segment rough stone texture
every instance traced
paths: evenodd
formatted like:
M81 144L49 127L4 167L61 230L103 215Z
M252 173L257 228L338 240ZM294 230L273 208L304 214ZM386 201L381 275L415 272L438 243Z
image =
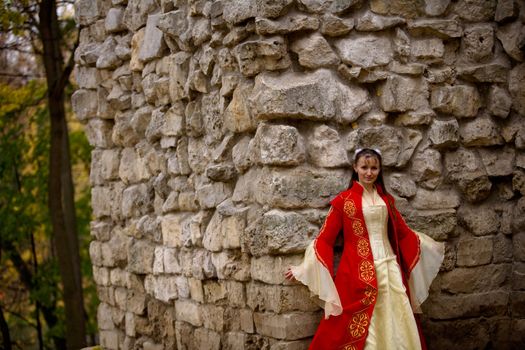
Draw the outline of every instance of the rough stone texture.
M424 306L423 327L430 349L521 348L525 341L524 286L525 260L525 85L523 4L510 0L221 0L162 1L76 0L74 13L81 30L75 72L78 88L71 100L74 113L84 125L88 141L93 146L91 172L93 218L89 251L100 302L98 313L101 346L108 349L306 349L322 315L305 286L284 279L286 268L301 261L304 249L319 231L333 196L347 188L351 170L349 156L359 147L379 147L382 152L386 185L410 227L446 243L446 258Z

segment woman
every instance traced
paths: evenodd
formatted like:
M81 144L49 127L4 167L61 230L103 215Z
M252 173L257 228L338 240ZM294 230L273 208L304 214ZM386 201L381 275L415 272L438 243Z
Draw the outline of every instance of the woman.
M297 280L308 286L311 292L319 297L326 317L321 321L309 349L329 350L387 349L425 349L425 342L413 312L421 312L419 306L427 297L430 284L438 272L444 256L444 245L434 241L428 236L412 231L394 206L394 198L386 192L383 180L381 155L379 150L366 148L356 150L354 155L352 180L349 189L337 195L331 202L331 207L318 237L307 247L302 265L290 267L286 274L287 278ZM344 236L344 248L335 279L333 271L333 245L341 229Z

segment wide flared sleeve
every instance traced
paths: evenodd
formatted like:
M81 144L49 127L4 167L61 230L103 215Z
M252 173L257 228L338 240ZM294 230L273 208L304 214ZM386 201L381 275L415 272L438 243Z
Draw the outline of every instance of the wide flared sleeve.
M422 233L415 231L420 242L420 256L418 261L412 270L409 277L409 283L411 304L414 312L421 313L421 304L425 301L429 294L429 289L432 282L437 275L444 259L445 247L443 242L437 242L430 237Z
M340 211L332 206L329 211L317 238L312 241L306 249L304 258L302 264L296 266L292 266L290 269L295 278L307 286L312 294L318 297L325 312L325 319L332 315L340 315L342 312L342 305L333 278L333 247L338 234L342 226L343 219Z

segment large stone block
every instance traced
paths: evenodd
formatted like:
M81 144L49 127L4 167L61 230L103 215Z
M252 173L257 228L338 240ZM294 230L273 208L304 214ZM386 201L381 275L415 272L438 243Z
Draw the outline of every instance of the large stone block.
M265 18L256 17L255 24L255 29L258 34L263 35L288 34L297 31L311 31L319 29L319 21L317 18L308 16L301 14L289 14L276 20L272 20Z
M489 21L493 19L495 14L496 6L496 0L461 0L453 5L453 11L463 19L470 21L478 22L485 21Z
M446 272L441 275L441 286L442 290L453 294L460 293L489 292L488 291L499 289L508 282L512 271L512 265L508 264L493 264L475 267L459 267L449 272ZM479 278L479 276L483 276L483 278Z
M122 198L122 215L127 218L134 217L139 217L149 212L152 208L152 202L153 192L151 188L145 183L130 186L123 191Z
M284 125L264 124L259 125L255 136L250 145L252 152L252 160L264 165L297 165L305 161L306 158L304 140L302 136L295 127Z
M492 207L487 205L481 206L472 206L462 205L458 211L458 219L460 224L466 228L472 233L477 236L483 236L497 233L500 226L500 217L496 211Z
M435 119L432 123L429 130L429 138L431 142L434 147L443 148L450 148L458 146L459 138L459 124L456 119L444 120L439 120Z
M217 277L221 279L232 279L240 281L247 281L250 276L250 260L248 255L234 250L229 250L218 253L212 253L212 262L217 272Z
M294 340L312 336L317 328L320 317L320 313L294 313L280 314L255 312L254 316L254 320L257 332L262 335L280 339Z
M130 244L128 250L128 271L139 274L149 274L153 272L153 267L155 247L147 241L133 240Z
M487 292L461 295L447 295L431 296L423 308L426 315L435 319L445 319L466 318L498 316L502 316L506 314L509 300L509 292L505 291L491 291Z
M183 224L190 216L186 213L178 213L176 214L170 214L165 216L161 218L162 239L164 246L171 247L181 247L183 238L182 236Z
M290 265L298 265L302 260L302 255L294 255L278 256L276 257L264 255L258 258L256 257L252 258L250 268L251 266L251 278L254 280L261 281L268 284L286 284L290 283L285 277L285 273Z
M325 125L321 125L314 128L310 137L307 138L308 142L308 152L309 158L314 165L321 167L343 167L349 165L348 155L338 132L334 129Z
M482 161L489 176L507 176L512 174L514 170L515 164L515 153L514 149L505 147L504 149L480 148L478 151L480 155Z
M387 65L393 58L393 50L391 42L389 38L382 36L366 34L354 34L347 38L336 40L334 44L339 55L344 63L354 66L359 66L365 68L369 68Z
M202 318L203 318L202 311L202 307L198 304L190 300L175 300L175 307L176 317L178 321L183 321L191 324L196 327L200 327L203 323Z
M246 230L243 240L243 248L252 255L257 257L269 254L277 254L298 253L303 252L309 242L314 236L317 233L318 229L307 221L303 216L294 212L286 212L275 209L266 213L261 217L252 223Z
M448 235L452 233L456 227L457 223L456 210L452 209L446 209L444 210L426 210L424 211L420 210L405 216L407 222L411 228L429 235L435 239L442 241L447 239Z
M496 35L500 42L501 42L506 53L516 61L523 62L525 58L525 56L520 46L523 47L523 34L525 31L523 24L518 21L517 21L501 26L499 26L496 32Z
M426 150L415 155L412 161L411 174L415 180L425 187L433 189L439 185L442 181L442 174L441 153L433 149L426 149Z
M407 23L407 27L410 33L417 36L423 36L428 35L435 36L439 37L443 39L456 38L463 36L463 30L461 25L459 21L455 19L415 19ZM446 2L444 1L436 0L439 2Z
M345 123L353 122L360 116L370 110L371 104L369 94L365 89L352 85L341 84L335 73L325 69L321 69L311 73L285 73L278 76L267 74L262 74L257 77L253 93L251 98L253 102L254 114L259 119L273 119L285 117L302 119L323 120L334 120ZM328 100L325 96L331 96Z
M123 20L124 24L128 27L129 30L135 32L147 23L148 15L153 13L157 11L158 5L155 0L130 0L128 3L124 13Z
M494 249L494 241L492 237L482 237L480 238L473 238L459 239L457 250L457 266L474 266L483 265L491 263Z
M382 109L387 112L400 112L424 109L428 109L428 100L429 96L428 85L424 79L416 78L411 78L395 75L387 78L387 79L379 88L379 101Z
M512 97L512 106L523 118L525 115L525 63L515 66L509 73L509 90Z
M337 65L340 61L337 55L333 51L326 39L320 34L315 33L309 36L301 38L293 42L290 49L298 55L299 62L302 66L313 69L317 68Z
M372 0L370 3L370 7L372 11L379 14L388 15L398 15L407 18L414 18L424 14L425 10L424 1L398 0Z
M432 89L431 98L431 107L440 112L450 114L459 117L475 117L481 105L481 98L476 87L467 85L457 85L453 86L445 85L447 86L442 86Z
M261 204L267 204L273 207L286 208L294 208L311 207L318 208L326 206L333 197L347 187L350 179L349 174L347 170L320 170L307 167L298 167L291 169L281 169L267 168L263 169L256 183L257 189L254 194L257 201Z
M492 25L488 24L477 24L469 27L465 29L462 41L462 51L466 59L476 62L488 57L492 54L494 43L494 30Z
M407 198L413 197L416 193L417 188L415 183L410 177L400 173L394 173L385 179L387 182L387 187L393 191L396 194L402 197L409 197Z
M415 196L411 202L412 206L417 209L427 210L444 209L450 209L459 207L460 203L460 197L454 191L448 190L437 190L431 191L419 188L417 191Z
M487 115L483 115L465 123L460 129L461 142L467 147L476 146L489 146L500 145L504 143L504 141L500 133L498 125L493 121L491 117Z
M252 310L256 310L264 312L269 311L279 313L294 311L302 311L309 312L318 310L319 308L314 299L310 298L310 291L304 286L299 285L293 286L288 286L268 285L256 282L251 282L247 284L247 304Z

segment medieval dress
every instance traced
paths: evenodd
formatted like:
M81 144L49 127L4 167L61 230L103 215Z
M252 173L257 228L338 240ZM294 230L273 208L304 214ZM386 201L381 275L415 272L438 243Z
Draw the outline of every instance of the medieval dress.
M309 348L316 350L374 350L425 349L425 342L413 312L421 312L420 305L426 299L431 282L437 274L444 257L444 245L423 234L411 230L397 210L392 196L383 192L382 187L377 184L372 192L366 191L358 182L354 182L351 188L337 195L331 202L331 207L317 238L310 243L306 250L303 263L290 269L297 280L308 286L311 292L317 296L323 307L325 316L321 322ZM343 252L334 280L333 257L333 247L338 234L342 229L344 240Z

